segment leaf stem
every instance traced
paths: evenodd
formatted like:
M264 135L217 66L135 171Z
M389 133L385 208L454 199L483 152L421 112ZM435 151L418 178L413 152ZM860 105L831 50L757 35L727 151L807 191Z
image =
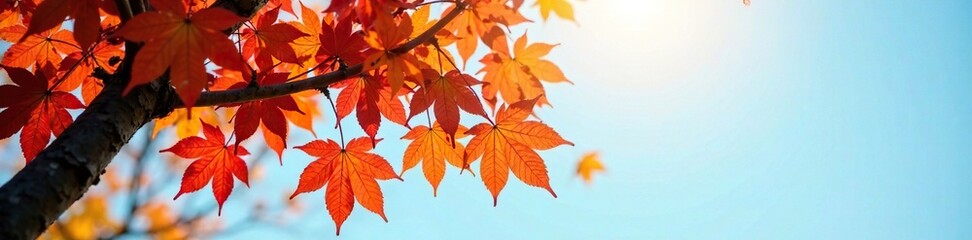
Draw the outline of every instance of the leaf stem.
M331 106L337 120L337 129L338 127L341 143L342 149L345 149L345 143L343 129L341 122L341 118L338 117L338 113L334 102L330 95L331 94L324 94Z

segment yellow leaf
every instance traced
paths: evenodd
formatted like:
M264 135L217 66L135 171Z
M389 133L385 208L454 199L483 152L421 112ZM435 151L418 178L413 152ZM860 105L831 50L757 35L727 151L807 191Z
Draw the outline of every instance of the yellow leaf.
M599 153L595 152L589 152L583 156L577 165L577 175L581 177L586 184L591 184L593 175L596 172L603 172L605 169L602 163L601 164Z
M573 8L570 3L565 0L538 0L533 6L538 6L542 17L546 21L549 17L551 11L561 18L568 20L575 21L574 16Z

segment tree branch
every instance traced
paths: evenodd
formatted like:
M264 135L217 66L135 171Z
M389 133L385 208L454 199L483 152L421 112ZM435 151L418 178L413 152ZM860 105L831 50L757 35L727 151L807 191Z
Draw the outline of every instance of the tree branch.
M233 103L238 103L293 94L303 91L317 89L362 73L363 64L357 64L343 70L339 70L298 81L289 82L280 84L256 87L221 91L207 92L202 93L194 106L212 106ZM420 45L428 42L433 39L435 34L464 10L465 6L462 2L456 1L456 7L452 9L449 13L420 35L413 39L390 51L396 54L403 54ZM173 105L177 107L183 107L181 100L175 99Z
M117 72L105 81L105 87L95 100L47 147L20 171L0 188L0 239L35 239L43 232L93 185L98 183L101 175L112 159L140 128L157 116L171 111L173 99L178 98L166 81L157 81L134 88L123 97L122 93L130 79L131 64L137 50L134 44L126 44L126 59ZM268 0L217 0L215 6L226 8L242 16L251 16L265 4Z

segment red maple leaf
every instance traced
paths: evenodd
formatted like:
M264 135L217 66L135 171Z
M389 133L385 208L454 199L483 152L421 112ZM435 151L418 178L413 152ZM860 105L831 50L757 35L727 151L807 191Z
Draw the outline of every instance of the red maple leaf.
M320 59L331 57L335 57L344 61L348 65L352 65L360 63L364 61L364 57L363 52L367 45L361 35L351 29L353 21L349 17L339 21L331 21L330 23L324 20L321 26L320 43L321 45L317 53Z
M380 78L366 75L358 78L346 80L333 87L338 88L343 88L338 96L336 106L338 122L353 111L356 111L356 116L361 127L370 138L374 140L379 129L382 116L391 121L407 127L404 106L399 98L400 94L392 94L390 87L383 83Z
M459 108L466 112L488 118L479 99L475 94L470 87L481 82L466 74L462 74L456 70L452 70L443 76L434 70L426 69L424 76L437 76L427 82L416 91L411 100L410 109L409 120L434 105L434 109L436 121L440 123L442 128L451 138L455 136L459 125L460 116Z
M40 33L53 28L58 27L64 22L66 17L70 16L74 21L74 38L79 43L82 48L86 48L96 42L100 35L101 20L99 8L102 3L102 0L44 0L38 6L35 12L43 13L37 14L30 20L27 32L28 35ZM114 5L114 1L109 1L111 5Z
M236 144L238 145L243 141L251 137L261 125L282 140L283 144L277 145L270 145L277 153L279 158L282 162L282 152L286 145L286 141L289 130L285 111L291 111L303 114L292 95L286 95L284 96L247 102L240 105L237 113L234 119L234 128L236 132ZM283 83L287 81L288 77L288 73L267 73L258 75L257 85L264 86ZM232 88L241 88L246 87L242 82ZM266 140L270 142L270 136L265 136Z
M0 139L8 138L22 128L20 139L22 150L25 160L29 163L48 143L52 134L56 137L74 121L66 109L79 109L85 107L75 96L63 91L49 91L49 76L54 76L54 68L48 64L45 68L35 67L35 73L33 74L23 68L3 67L15 85L0 85L0 108L5 108L0 114Z
M212 189L219 206L219 216L223 204L233 190L234 185L233 176L248 185L248 171L246 163L239 157L250 154L243 146L233 145L227 145L223 132L216 126L210 125L200 120L205 138L193 136L182 139L173 146L159 152L171 152L182 158L199 158L190 164L184 173L179 193L172 199L176 199L183 194L197 191L212 181Z

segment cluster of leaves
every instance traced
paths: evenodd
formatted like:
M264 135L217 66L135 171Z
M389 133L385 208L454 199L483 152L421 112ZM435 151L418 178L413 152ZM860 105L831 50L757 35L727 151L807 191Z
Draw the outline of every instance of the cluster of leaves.
M338 228L352 211L355 202L384 218L382 193L377 180L402 179L385 158L370 152L378 144L382 118L411 130L401 138L411 141L403 157L401 175L421 162L423 171L435 194L448 165L471 172L478 160L478 172L495 203L511 172L526 184L544 189L556 196L550 184L546 165L536 150L547 150L562 145L573 145L544 123L531 119L536 107L550 105L543 86L548 83L570 82L557 66L544 58L556 44L530 43L525 33L517 37L510 49L511 28L531 21L522 15L524 0L467 0L445 1L401 0L333 0L322 12L292 0L272 0L253 17L242 17L221 8L211 7L212 0L143 0L148 9L123 22L116 2L112 0L21 0L0 2L0 39L13 43L0 62L14 84L0 86L0 140L20 132L21 149L28 162L73 121L67 109L83 109L105 86L99 76L111 74L122 64L131 64L132 74L125 91L165 78L186 106L155 122L156 130L175 125L181 140L164 151L195 160L185 171L178 197L210 184L220 208L232 191L236 179L248 183L247 150L240 145L260 129L265 142L283 160L291 124L313 132L313 122L324 117L318 110L318 100L330 101L341 140L315 140L296 148L318 159L306 166L292 197L326 187L325 203ZM243 101L196 104L202 95L250 89L282 88L334 72L349 74L344 79L294 93ZM573 21L573 10L566 0L537 0L534 5L545 21L552 14ZM366 136L345 142L341 120L353 113ZM478 51L488 52L480 59L482 70L471 72L464 66ZM462 113L480 122L468 128L461 124ZM131 62L121 60L132 45L138 48ZM427 121L412 127L412 118L424 114ZM439 19L433 17L433 5L444 5ZM74 32L61 27L68 18ZM330 90L341 91L332 101ZM74 95L79 91L83 102ZM471 136L464 144L459 140Z

